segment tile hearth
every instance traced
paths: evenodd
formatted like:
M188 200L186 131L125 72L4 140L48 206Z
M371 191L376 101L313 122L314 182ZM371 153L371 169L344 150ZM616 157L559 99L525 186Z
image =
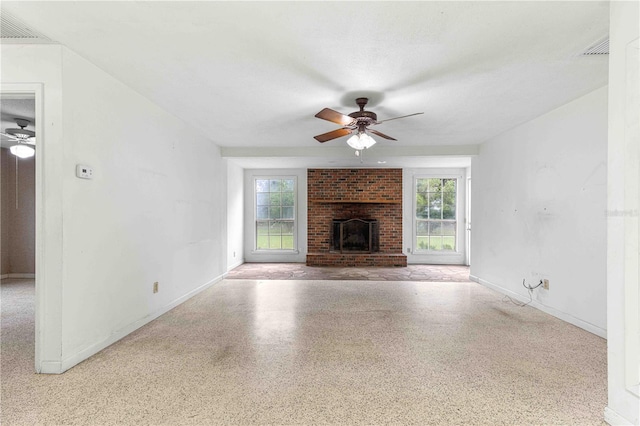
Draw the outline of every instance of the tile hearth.
M410 265L401 268L395 267L323 267L307 266L302 263L245 263L230 271L226 278L231 279L276 280L358 280L381 281L417 281L440 282L469 282L469 267L461 265Z

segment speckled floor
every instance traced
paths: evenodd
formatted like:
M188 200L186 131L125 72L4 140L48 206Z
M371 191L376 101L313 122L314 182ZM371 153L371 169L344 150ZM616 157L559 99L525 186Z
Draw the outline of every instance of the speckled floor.
M461 265L410 265L406 267L311 267L301 263L244 263L229 272L227 279L309 280L361 280L384 281L415 281L462 282L469 281L469 267Z
M472 282L308 281L224 280L62 375L33 375L33 284L18 281L2 282L1 425L64 424L95 425L327 424L506 425L601 425L606 399L606 341L534 309L502 302L502 296Z

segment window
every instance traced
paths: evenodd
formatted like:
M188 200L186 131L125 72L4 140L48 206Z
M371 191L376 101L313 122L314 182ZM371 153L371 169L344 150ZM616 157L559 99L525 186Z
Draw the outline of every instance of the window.
M416 178L416 185L415 202L416 208L415 221L416 251L436 251L441 252L456 251L456 231L457 227L456 216L456 200L457 178Z
M256 239L255 244L256 250L295 250L295 244L294 234L295 224L295 177L287 178L259 178L255 179L256 221Z

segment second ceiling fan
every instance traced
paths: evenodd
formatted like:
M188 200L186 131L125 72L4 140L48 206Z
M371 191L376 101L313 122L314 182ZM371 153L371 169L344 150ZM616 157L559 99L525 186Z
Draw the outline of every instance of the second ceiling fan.
M314 137L317 141L322 143L351 134L355 135L346 142L356 150L360 150L371 147L376 142L366 133L368 132L389 140L398 140L392 137L375 130L367 127L393 120L423 114L422 112L378 121L377 116L374 112L363 110L368 101L368 98L356 98L356 102L361 110L346 115L326 107L314 116L341 125L341 128Z

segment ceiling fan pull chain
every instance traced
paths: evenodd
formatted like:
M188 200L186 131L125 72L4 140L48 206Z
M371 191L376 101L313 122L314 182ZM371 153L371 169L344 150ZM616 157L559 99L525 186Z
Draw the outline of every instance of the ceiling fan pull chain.
M19 164L17 155L16 157L15 155L15 163L16 161L15 168L15 207L17 211L19 208L19 204L18 195L19 191L18 180L19 175L18 174L18 168Z

